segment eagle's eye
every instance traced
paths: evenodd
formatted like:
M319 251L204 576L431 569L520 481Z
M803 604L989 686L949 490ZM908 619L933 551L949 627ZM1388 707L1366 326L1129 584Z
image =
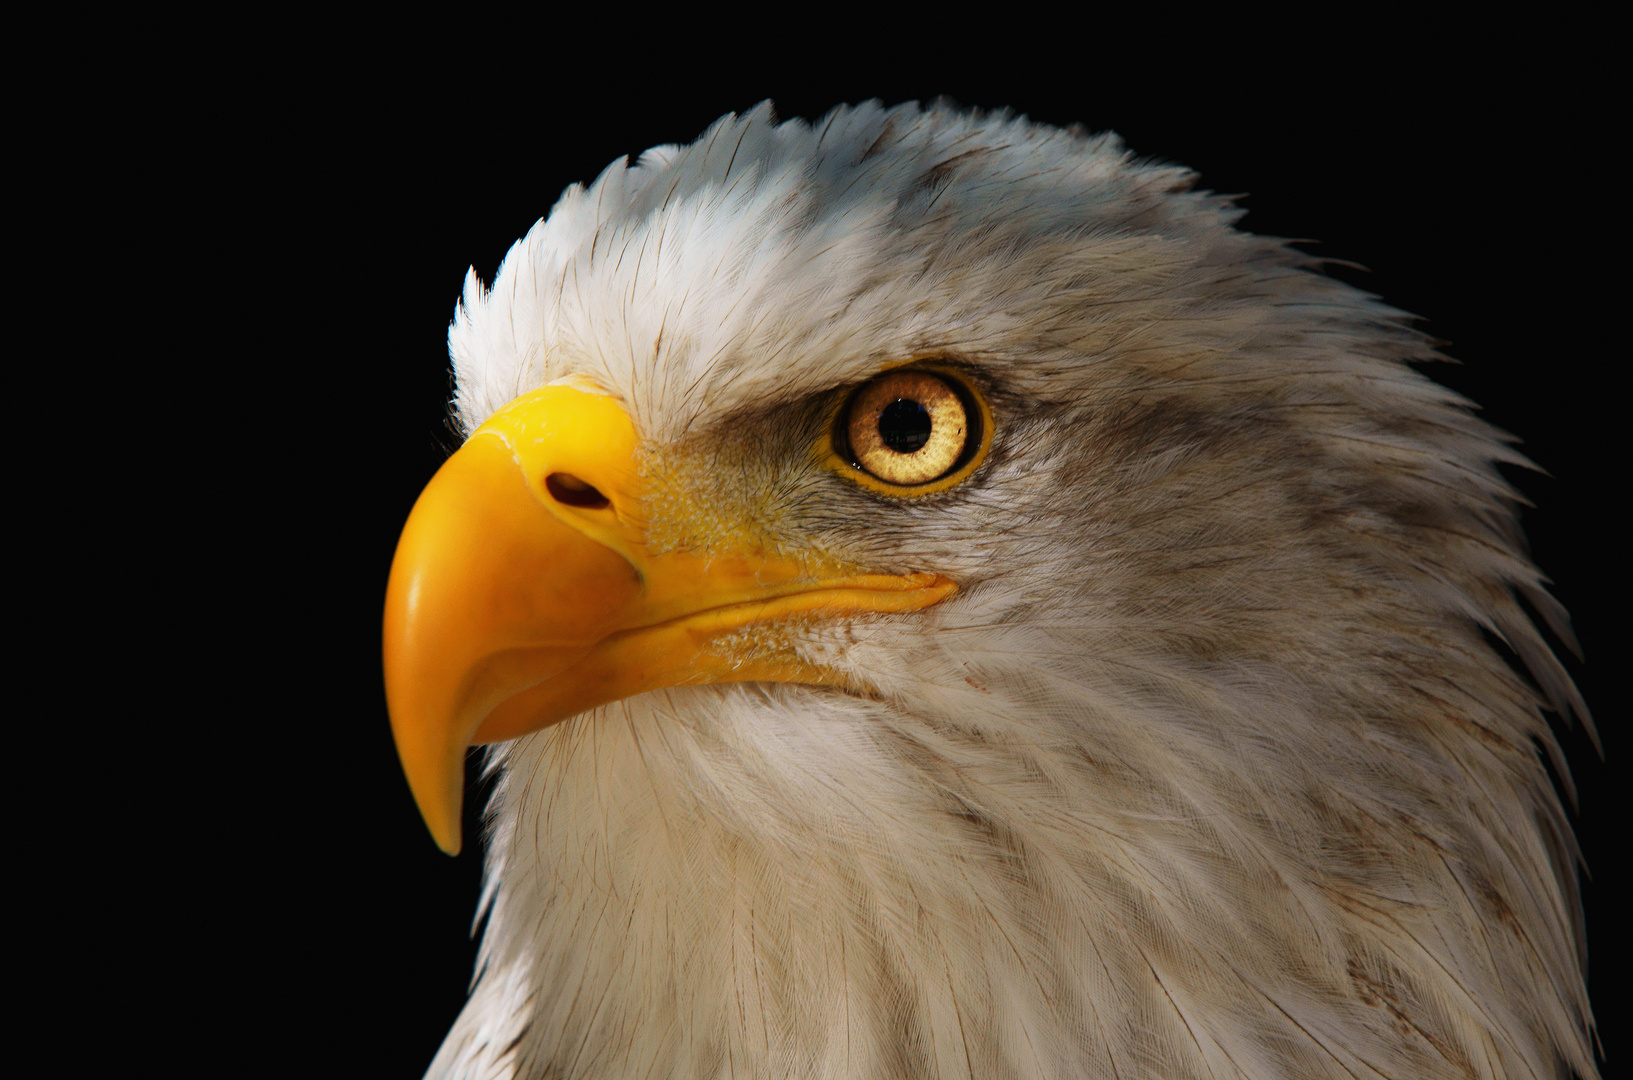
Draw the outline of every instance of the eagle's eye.
M970 450L979 444L979 418L972 415L959 386L940 374L919 370L900 370L886 373L861 387L850 400L842 417L842 430L855 466L888 485L913 487L944 479L971 460Z

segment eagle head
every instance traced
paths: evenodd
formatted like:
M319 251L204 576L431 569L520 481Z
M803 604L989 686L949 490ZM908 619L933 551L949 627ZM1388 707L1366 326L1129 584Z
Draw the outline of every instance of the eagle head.
M470 276L450 333L456 418L468 438L431 481L406 523L387 590L385 660L390 715L409 785L438 844L457 851L466 748L488 745L486 925L472 994L430 1071L434 1077L1549 1077L1594 1075L1573 836L1536 747L1559 754L1543 712L1588 713L1521 601L1568 639L1567 621L1527 557L1501 464L1524 462L1466 403L1409 366L1436 354L1402 314L1328 276L1285 242L1236 230L1241 211L1179 167L1136 160L1118 141L1002 116L872 104L779 124L767 104L572 188L508 255L490 288Z

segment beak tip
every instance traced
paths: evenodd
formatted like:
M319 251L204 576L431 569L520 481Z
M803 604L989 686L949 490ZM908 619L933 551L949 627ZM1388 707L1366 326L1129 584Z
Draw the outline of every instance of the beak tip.
M440 748L441 753L430 755L404 753L405 741L399 735L398 744L400 761L415 805L426 828L438 848L449 856L457 856L462 848L462 831L465 748L459 743Z
M451 857L457 856L462 850L461 808L456 803L451 807L446 804L434 807L426 807L423 803L419 805L422 819L436 846L445 854Z
M462 801L463 763L461 759L459 772L436 792L414 791L417 806L433 841L441 851L451 857L457 856L462 850ZM425 793L431 798L421 798Z

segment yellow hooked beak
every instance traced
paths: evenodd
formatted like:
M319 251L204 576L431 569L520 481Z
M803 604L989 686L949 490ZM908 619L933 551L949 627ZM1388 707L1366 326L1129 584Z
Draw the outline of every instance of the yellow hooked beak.
M513 739L611 701L674 685L746 681L846 685L840 675L798 659L791 648L728 646L722 639L746 627L801 616L914 611L953 595L956 585L936 575L825 574L797 561L769 555L745 535L717 550L648 550L635 426L612 396L573 386L555 385L519 397L491 417L439 470L415 504L398 544L388 583L384 624L384 660L387 701L396 745L417 805L439 847L451 855L460 851L464 753L470 745Z

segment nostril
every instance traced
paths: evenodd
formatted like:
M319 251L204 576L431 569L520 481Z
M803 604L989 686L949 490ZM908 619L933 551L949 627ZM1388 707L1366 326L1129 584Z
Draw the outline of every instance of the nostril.
M558 501L571 506L594 509L604 508L610 504L610 500L593 486L571 474L558 472L550 474L545 478L545 485L550 495Z

